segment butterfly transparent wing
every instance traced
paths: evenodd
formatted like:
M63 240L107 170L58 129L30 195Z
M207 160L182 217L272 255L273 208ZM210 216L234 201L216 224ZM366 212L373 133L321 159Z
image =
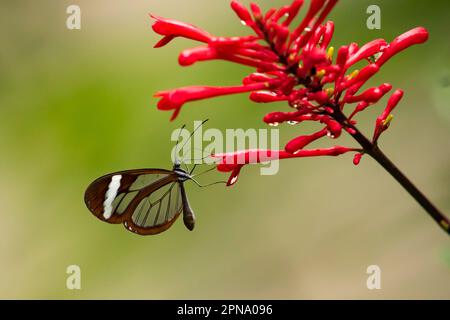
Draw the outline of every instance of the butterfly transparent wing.
M85 196L85 202L90 211L101 220L111 223L123 223L127 229L133 232L141 234L155 234L163 231L170 227L179 215L182 210L179 182L176 174L172 171L156 169L145 169L141 170L130 170L107 175L98 179L91 184L86 191Z
M127 221L125 225L129 230L141 234L152 234L159 233L168 229L182 212L182 203L180 190L180 186L178 182L174 182L163 186L153 192L141 200L131 216L131 221Z

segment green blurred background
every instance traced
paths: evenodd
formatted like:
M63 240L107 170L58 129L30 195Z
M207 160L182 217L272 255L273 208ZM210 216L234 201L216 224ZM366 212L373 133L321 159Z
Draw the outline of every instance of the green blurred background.
M190 184L187 191L198 219L195 232L187 232L180 221L162 235L140 238L121 227L100 223L85 207L82 194L91 180L105 173L131 168L152 167L170 168L171 132L184 123L210 118L209 128L266 128L261 118L269 111L288 109L282 105L258 105L250 103L245 94L188 104L174 123L169 122L170 114L156 110L155 91L193 84L236 85L251 69L222 62L209 62L184 69L176 64L179 50L196 44L181 39L158 51L151 46L160 38L152 32L148 12L193 23L219 35L242 35L248 33L229 8L229 1L192 0L140 1L2 1L0 13L0 177L0 298L82 299L87 298L162 299L203 298L308 299L450 298L450 243L448 238L404 190L371 159L365 157L359 167L353 166L350 155L337 158L301 159L282 162L278 176L259 176L259 167L246 168L234 188L216 186L202 190ZM390 129L382 138L381 146L396 164L446 213L450 215L450 85L449 38L450 2L411 0L371 1L341 1L330 17L336 24L334 47L354 41L360 44L381 36L389 40L415 26L427 26L431 35L428 44L414 47L391 60L373 80L373 85L387 81L407 91ZM80 265L82 274L82 290L66 290L66 267L72 264ZM366 29L366 7L376 3L382 8L382 30ZM72 4L80 5L82 13L82 30L66 29L66 7ZM366 289L366 267L373 264L380 265L382 272L382 290ZM374 120L383 108L384 101L359 118L362 130L371 134ZM283 142L312 128L283 126L280 131ZM285 5L286 1L259 1L264 8ZM206 182L224 177L219 174L213 174ZM339 144L354 143L344 138ZM325 141L318 145L331 145L333 141Z

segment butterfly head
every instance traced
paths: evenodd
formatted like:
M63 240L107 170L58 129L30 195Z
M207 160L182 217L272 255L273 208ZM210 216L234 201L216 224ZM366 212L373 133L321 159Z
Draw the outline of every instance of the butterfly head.
M182 168L180 163L175 162L172 169L177 175L180 182L184 182L184 181L192 179L192 177L187 171Z

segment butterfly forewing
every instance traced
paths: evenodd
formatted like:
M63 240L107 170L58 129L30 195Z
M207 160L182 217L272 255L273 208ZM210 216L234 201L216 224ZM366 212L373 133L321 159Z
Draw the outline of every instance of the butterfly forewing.
M128 230L143 235L159 233L169 228L180 214L182 210L179 182L177 174L172 171L157 169L143 169L118 172L104 176L94 181L87 189L85 195L85 202L90 211L98 218L109 223L123 223Z

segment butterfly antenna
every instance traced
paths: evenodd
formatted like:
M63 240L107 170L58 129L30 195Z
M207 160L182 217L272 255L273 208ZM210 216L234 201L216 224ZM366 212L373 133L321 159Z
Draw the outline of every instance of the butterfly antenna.
M203 119L202 123L197 126L193 131L188 138L181 147L180 149L183 149L186 144L190 141L192 137L199 128L203 126L202 125L208 121L210 120L208 119L204 120Z
M178 135L175 146L175 162L179 161L178 160L177 156L178 152L178 147L180 140L181 136L181 132L185 129L186 125L187 124L183 124L183 125L179 130Z

